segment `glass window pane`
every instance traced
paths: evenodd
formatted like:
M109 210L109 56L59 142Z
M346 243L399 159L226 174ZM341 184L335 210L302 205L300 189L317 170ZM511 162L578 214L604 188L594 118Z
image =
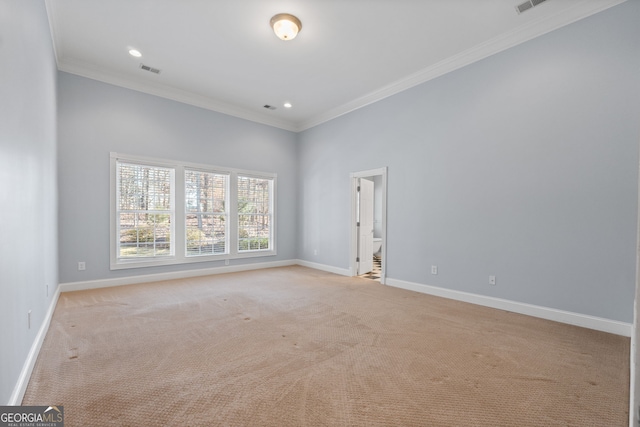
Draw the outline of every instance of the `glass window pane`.
M246 251L265 250L271 248L271 215L270 211L271 203L271 190L272 180L267 179L238 176L238 251Z
M186 232L187 256L201 255L222 254L226 253L226 216L222 215L202 214L191 214L186 217L187 226Z
M172 201L173 169L118 162L117 167L119 181L117 182L118 192L118 249L117 254L118 258L131 258L165 256L172 255L171 239L173 211Z
M172 173L172 169L122 163L118 163L119 179L119 198L118 202L120 210L171 210L171 188L173 184Z
M227 175L215 174L207 172L189 170L185 170L185 190L186 212L219 213L226 213L226 196L228 177Z
M186 169L185 174L185 200L186 222L186 256L221 254L227 253L226 237L228 228L226 210L226 202L228 182L228 175Z

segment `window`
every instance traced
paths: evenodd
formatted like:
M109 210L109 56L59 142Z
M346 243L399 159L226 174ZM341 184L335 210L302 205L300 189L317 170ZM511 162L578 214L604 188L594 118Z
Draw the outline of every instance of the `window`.
M140 258L169 256L173 255L172 237L173 233L174 215L173 203L174 169L137 164L117 162L118 185L117 190L117 232L118 236L117 257L122 260Z
M228 247L227 239L228 235L228 219L226 198L228 193L228 175L192 170L185 170L186 227L186 256L193 256L219 254L226 254Z
M183 163L111 153L111 269L117 269L275 255L275 197L276 175L272 174L197 164Z
M243 176L238 176L238 201L237 205L238 209L238 251L267 250L271 248L271 225L272 221L271 214L271 192L272 180Z

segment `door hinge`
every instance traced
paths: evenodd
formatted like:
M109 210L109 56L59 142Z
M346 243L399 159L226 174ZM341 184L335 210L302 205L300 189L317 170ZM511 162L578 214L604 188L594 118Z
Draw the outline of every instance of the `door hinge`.
M356 262L359 262L360 260L358 256L356 259Z
M357 188L358 193L359 192L361 191L361 187L359 185Z
M359 227L360 226L360 222L359 221L356 223L357 227Z

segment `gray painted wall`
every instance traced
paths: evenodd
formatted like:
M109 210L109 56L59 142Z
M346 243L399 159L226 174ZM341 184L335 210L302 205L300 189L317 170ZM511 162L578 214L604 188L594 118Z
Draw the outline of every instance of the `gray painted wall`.
M267 172L277 173L277 256L254 258L243 260L231 260L231 265L296 259L296 196L297 192L296 137L294 133L232 117L199 108L61 72L58 77L59 87L59 182L60 282L64 283L221 266L223 261L109 271L109 153L114 152ZM77 261L86 261L86 271L77 271Z
M342 268L349 267L349 173L389 166L388 271L389 277L631 322L634 291L640 101L640 27L640 1L629 2L297 135L284 131L56 71L44 3L0 0L0 232L5 243L0 246L0 399L8 400L58 281L62 283L217 266L221 263L109 271L109 151L113 151L278 173L278 256L233 262L257 262L298 258ZM58 81L58 148L56 164L56 77ZM428 275L429 264L439 265L439 276ZM487 285L488 274L496 274L498 286ZM86 261L87 271L77 272L77 261ZM32 330L27 329L27 310L32 310Z
M349 268L349 173L388 166L387 275L391 278L501 298L626 322L632 321L638 188L638 149L640 131L640 1L628 2L301 133L300 137L299 258L344 269ZM438 276L430 275L428 265L439 265ZM488 275L497 275L497 286L488 285Z
M0 246L0 371L0 403L8 403L35 337L42 323L58 283L57 270L56 137L56 68L44 2L32 1L0 0L0 235L2 239ZM28 329L28 310L32 310L31 329Z

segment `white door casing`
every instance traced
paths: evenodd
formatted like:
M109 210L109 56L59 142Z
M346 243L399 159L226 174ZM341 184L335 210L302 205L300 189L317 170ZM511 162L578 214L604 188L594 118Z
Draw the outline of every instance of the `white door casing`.
M350 231L349 248L349 274L356 277L358 269L358 249L359 231L357 226L358 218L358 195L357 188L359 179L378 176L382 177L382 192L381 201L382 205L381 230L382 246L381 250L382 266L380 280L381 285L386 283L387 257L387 166L375 169L364 170L357 172L353 172L349 174L351 200L350 204L349 227Z
M359 228L358 255L359 259L358 268L358 274L363 274L372 271L373 267L373 242L374 220L374 182L366 179L359 179Z

